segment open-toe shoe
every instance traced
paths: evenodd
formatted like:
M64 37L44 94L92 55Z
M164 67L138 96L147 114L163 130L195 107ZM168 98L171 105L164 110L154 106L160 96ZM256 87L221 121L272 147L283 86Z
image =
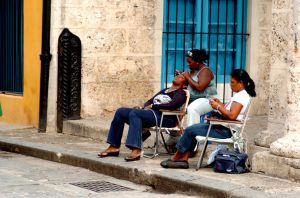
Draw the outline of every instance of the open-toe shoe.
M123 159L128 162L131 161L135 161L140 160L141 155L140 157L140 155L136 156L134 156L128 155L130 156L127 156Z
M119 156L119 151L110 152L106 151L100 153L98 153L98 156L101 158L112 156L115 157Z

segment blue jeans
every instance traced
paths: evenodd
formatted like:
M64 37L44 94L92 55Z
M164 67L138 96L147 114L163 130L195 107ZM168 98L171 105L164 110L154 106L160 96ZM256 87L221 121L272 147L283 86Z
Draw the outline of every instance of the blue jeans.
M139 109L127 108L119 108L116 112L112 121L111 124L107 140L107 143L115 147L120 147L125 123L129 125L128 135L126 141L126 146L131 149L133 148L137 148L141 149L141 144L142 140L141 138L142 132L142 128L152 127L156 125L156 121L152 111L150 110ZM176 126L176 122L177 120L175 116L164 116L163 127L172 127ZM157 117L158 125L160 124L161 112L153 110Z
M201 124L196 124L186 128L182 136L177 143L176 146L179 152L184 153L188 151L193 151L197 143L196 139L194 138L197 136L206 136L208 130L209 124L203 124L199 123ZM230 131L229 128L225 127L221 125L212 125L209 137L219 138L222 139L229 138L232 136Z

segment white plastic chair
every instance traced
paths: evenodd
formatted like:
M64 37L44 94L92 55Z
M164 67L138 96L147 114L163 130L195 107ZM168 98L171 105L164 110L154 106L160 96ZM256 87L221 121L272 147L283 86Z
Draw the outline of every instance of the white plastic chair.
M196 169L197 170L201 167L203 160L204 154L205 154L208 143L209 142L220 144L224 144L233 145L234 148L238 148L240 150L244 150L246 153L246 144L243 149L240 146L240 142L243 142L243 133L246 123L248 119L249 111L251 104L251 99L248 105L247 104L247 108L245 111L245 116L243 120L239 121L224 120L213 118L205 118L209 123L209 127L206 136L196 136L197 144L197 145L200 144L204 143L202 151L197 164ZM209 137L212 125L221 125L225 126L229 128L232 135L232 137L230 138L222 139ZM232 129L232 124L240 126L240 131L236 131Z
M156 135L155 137L155 141L154 145L155 145L154 151L152 155L143 154L144 157L149 158L153 158L159 155L158 149L159 145L159 134L160 134L165 148L168 153L171 154L166 144L165 137L164 139L163 133L165 133L169 135L173 132L178 133L182 131L183 131L183 125L184 119L183 119L187 112L187 107L189 102L190 96L190 95L189 91L185 89L184 91L186 92L186 101L179 110L173 110L175 111L167 110L160 110L162 113L161 118L159 122L159 126L157 126L149 128L145 128L142 130L145 130L154 131ZM169 128L165 127L162 126L163 122L164 116L169 116L167 115L172 115L177 117L177 122L178 122L176 127Z

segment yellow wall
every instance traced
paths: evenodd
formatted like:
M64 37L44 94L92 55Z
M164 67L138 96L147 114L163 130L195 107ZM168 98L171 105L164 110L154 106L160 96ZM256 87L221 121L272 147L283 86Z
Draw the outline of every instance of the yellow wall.
M4 94L0 94L0 100L2 105L3 115L0 119L1 122L13 123L18 124L29 124L38 127L39 113L39 103L40 65L40 61L39 57L41 50L42 19L42 0L24 0L24 71L23 96L17 96Z

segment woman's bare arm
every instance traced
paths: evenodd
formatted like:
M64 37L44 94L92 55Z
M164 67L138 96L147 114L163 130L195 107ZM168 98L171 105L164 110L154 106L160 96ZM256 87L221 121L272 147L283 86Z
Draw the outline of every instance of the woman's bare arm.
M217 110L227 119L232 120L236 120L241 111L243 107L243 105L237 102L232 102L230 110L227 110L224 105L220 105L219 103L214 101L210 101L211 107Z
M198 74L198 81L194 81L192 78L192 76L187 73L183 73L183 74L187 80L190 86L194 89L201 91L205 90L208 86L211 80L212 80L212 76L210 71L207 67L207 69L205 69Z

